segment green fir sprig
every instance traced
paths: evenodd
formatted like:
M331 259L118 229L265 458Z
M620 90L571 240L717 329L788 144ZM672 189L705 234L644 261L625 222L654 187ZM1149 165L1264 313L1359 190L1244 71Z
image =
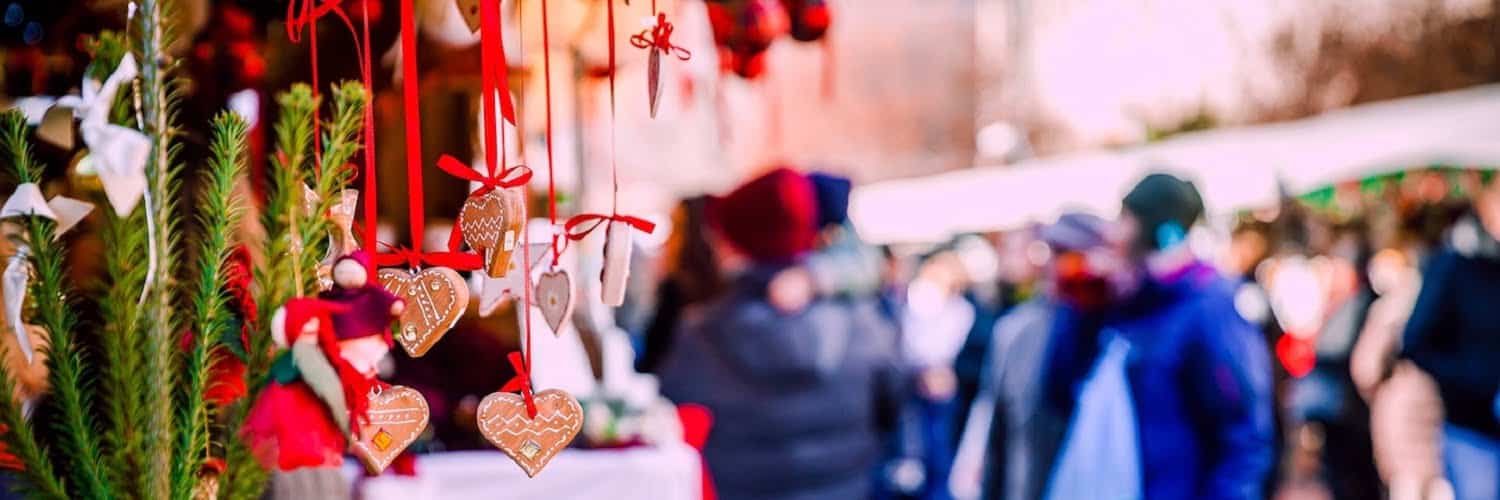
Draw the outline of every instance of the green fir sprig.
M222 112L213 119L209 161L205 173L204 192L197 206L199 227L197 279L189 293L192 307L192 341L183 368L183 393L179 396L177 422L178 436L173 465L173 498L185 500L190 498L199 470L209 455L210 419L206 400L211 350L224 335L237 327L226 290L225 269L232 247L234 228L238 223L244 209L235 193L235 184L240 175L246 149L248 129L244 119L231 112Z
M91 407L92 395L82 346L77 342L75 328L78 323L75 311L70 306L72 288L65 281L65 248L53 241L54 221L38 216L21 217L27 231L35 272L28 294L35 302L35 321L48 332L49 343L47 359L52 390L52 402L58 413L52 427L59 437L61 454L77 494L86 498L113 498L112 491L102 466L100 445ZM24 122L18 126L12 113L5 121L4 145L13 160L12 169L17 180L22 183L40 183L44 167L33 160L26 142Z
M37 440L37 429L26 415L20 402L15 399L16 382L9 370L0 365L0 422L8 428L1 436L10 452L18 458L25 468L16 475L21 479L15 486L17 492L39 498L64 499L69 497L63 478L56 474L48 449ZM27 127L25 117L18 111L12 110L0 114L0 148L3 148L17 177L30 179L34 169L26 136Z

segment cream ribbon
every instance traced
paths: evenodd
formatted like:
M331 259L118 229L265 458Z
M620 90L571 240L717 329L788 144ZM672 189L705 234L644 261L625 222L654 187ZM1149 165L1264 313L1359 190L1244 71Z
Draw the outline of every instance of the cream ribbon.
M74 114L80 121L79 129L83 140L88 146L90 156L110 204L118 215L127 216L140 201L146 189L146 164L151 148L150 139L138 130L109 123L109 115L120 87L138 76L138 67L133 55L126 53L115 70L103 84L95 80L84 80L81 96L66 96L59 99L57 105L73 108Z
M45 201L38 184L24 183L18 186L15 193L0 207L0 218L27 216L43 217L57 222L53 235L54 240L78 224L94 208L93 204L60 196ZM5 319L10 326L28 363L32 362L35 353L21 314L28 288L31 271L30 259L31 249L23 242L18 242L16 254L10 257L0 278L3 282L3 299Z

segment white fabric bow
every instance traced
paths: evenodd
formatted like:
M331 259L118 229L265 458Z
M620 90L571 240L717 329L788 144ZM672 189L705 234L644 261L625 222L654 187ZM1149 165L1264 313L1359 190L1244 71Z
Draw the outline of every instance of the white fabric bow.
M150 154L151 142L146 135L134 129L109 123L110 110L121 85L137 77L138 67L133 55L127 53L122 58L117 68L102 84L95 80L84 80L81 96L66 96L58 100L58 105L73 108L75 117L80 119L79 130L90 151L90 156L96 168L108 200L118 215L126 216L133 210L144 194L146 187L145 165Z
M0 207L0 218L27 216L45 217L56 222L56 228L52 235L54 240L80 222L94 208L93 204L60 196L45 201L38 184L24 183L18 186L15 193ZM3 282L3 297L5 320L11 327L28 364L33 360L34 350L22 317L22 307L27 293L31 271L29 246L18 242L16 253L10 257L0 278Z

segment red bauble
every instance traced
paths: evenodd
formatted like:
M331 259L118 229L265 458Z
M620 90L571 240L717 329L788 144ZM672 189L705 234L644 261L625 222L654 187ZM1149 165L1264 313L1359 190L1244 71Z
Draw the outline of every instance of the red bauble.
M739 18L742 29L737 48L751 52L759 52L769 48L776 38L788 32L790 24L786 11L780 3L775 0L749 0L744 6Z
M746 79L755 79L763 75L765 71L765 66L766 54L763 50L755 53L747 54L737 52L733 54L733 59L734 71L740 76Z
M711 28L716 44L723 46L729 45L732 41L734 31L734 17L731 12L729 7L720 3L709 2L705 4Z
M806 42L815 41L824 37L831 24L831 9L825 0L782 0L790 21L790 35L796 40Z

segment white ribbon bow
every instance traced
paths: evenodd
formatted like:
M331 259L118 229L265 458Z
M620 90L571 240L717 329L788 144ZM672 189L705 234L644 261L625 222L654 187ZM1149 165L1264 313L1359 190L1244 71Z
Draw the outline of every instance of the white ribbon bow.
M27 216L45 217L56 222L56 228L53 234L54 241L62 234L78 224L94 208L93 204L60 196L45 201L39 186L33 182L18 185L15 193L0 207L0 218ZM27 293L31 271L29 247L22 242L17 242L17 252L10 257L0 278L3 282L3 301L6 322L10 325L28 364L33 360L34 350L21 315L22 307Z
M66 96L58 100L58 105L73 108L75 117L80 119L80 130L83 140L88 146L90 154L107 197L116 214L126 216L133 210L145 192L146 184L145 166L150 154L151 140L138 130L109 123L109 114L120 86L134 79L138 73L138 67L133 55L127 53L122 58L117 68L102 84L95 80L84 80L81 96Z

